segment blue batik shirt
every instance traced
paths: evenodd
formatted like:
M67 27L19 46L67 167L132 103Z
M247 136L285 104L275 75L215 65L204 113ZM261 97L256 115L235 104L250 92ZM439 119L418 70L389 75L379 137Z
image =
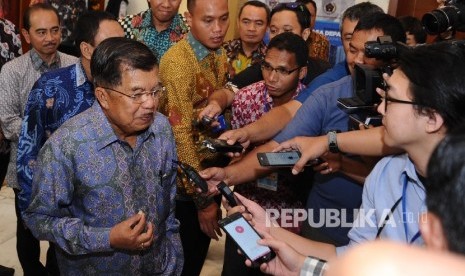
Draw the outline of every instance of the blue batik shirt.
M175 218L176 171L173 167L172 160L177 160L175 143L171 127L166 117L159 113L155 114L154 121L148 129L138 134L134 148L117 137L98 102L95 102L91 108L65 122L46 142L39 153L36 169L34 173L31 205L23 214L23 219L36 238L54 243L60 272L63 275L180 275L183 264L183 253L178 231L179 223ZM110 232L113 227L140 212L144 212L148 222L153 223L153 243L142 250L124 250L113 248L110 244Z
M125 33L125 37L139 41L140 41L147 45L160 61L161 58L170 47L185 37L189 30L189 29L183 18L180 14L176 14L171 23L167 29L159 32L156 29L152 23L152 15L151 8L136 15L129 15L118 20Z
M78 63L73 65L45 73L36 81L28 97L26 105L19 138L17 161L17 168L18 182L21 190L19 196L19 206L21 211L25 210L30 202L33 170L35 166L37 156L40 149L53 132L67 120L92 106L94 99L93 85L87 78L81 63Z

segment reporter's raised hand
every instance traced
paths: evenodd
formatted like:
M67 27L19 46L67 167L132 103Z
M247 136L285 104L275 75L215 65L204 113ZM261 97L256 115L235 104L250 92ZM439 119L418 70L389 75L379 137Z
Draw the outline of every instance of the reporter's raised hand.
M283 276L300 275L300 272L303 265L306 257L302 255L297 252L287 244L285 242L277 240L269 234L264 232L260 232L264 239L259 240L258 244L269 246L276 253L276 257L270 261L266 263L261 264L260 267L261 271L267 274L279 276ZM246 265L249 266L252 264L250 260L246 260Z
M270 232L270 228L272 225L272 223L269 218L266 212L260 205L253 201L246 198L238 193L234 193L241 203L246 209L247 212L251 214L252 218L252 220L250 220L246 217L254 227L255 228L260 231L269 233Z
M204 116L206 116L213 119L217 118L222 112L223 111L222 109L217 102L213 101L212 100L203 110L202 109L198 115L198 120L201 121ZM214 127L219 124L215 119L210 126Z
M231 130L225 132L219 136L219 140L220 139L226 140L229 145L233 145L234 143L238 142L242 145L244 149L247 149L250 144L250 138L248 133L245 128L241 128L237 129ZM241 153L231 153L230 156L236 156L236 157L241 155Z
M216 195L220 193L219 192L217 188L217 185L226 178L226 174L224 169L223 168L215 167L211 167L206 169L199 172L199 174L202 178L206 180L209 189L208 194Z
M292 173L295 175L301 172L309 161L309 160L313 160L319 157L328 151L327 144L328 144L326 136L312 137L307 137L299 136L282 143L276 148L272 152L299 150L301 152L301 156L292 169Z
M154 239L153 234L153 224L150 222L146 222L146 216L142 213L138 213L127 219L119 223L112 227L110 231L110 244L112 248L130 250L144 250L149 247L150 247Z

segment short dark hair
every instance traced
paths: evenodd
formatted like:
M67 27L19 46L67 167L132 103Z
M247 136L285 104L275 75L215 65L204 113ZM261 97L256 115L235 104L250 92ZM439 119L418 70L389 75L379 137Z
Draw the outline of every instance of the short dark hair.
M429 114L438 113L443 119L448 131L452 130L463 123L465 120L465 78L462 76L465 71L465 45L461 42L441 42L428 45L420 45L409 51L402 51L399 60L399 67L409 80L410 84L409 88L413 101L419 104L414 106L420 114Z
M362 31L373 30L379 30L383 32L387 36L391 37L392 41L396 42L396 41L405 43L406 39L406 35L404 30L399 20L393 16L383 13L374 13L368 16L361 16L357 24L354 29L354 32L364 30Z
M52 6L46 3L36 3L36 4L29 6L26 10L23 16L23 28L29 31L30 27L31 27L30 20L31 14L35 12L35 11L42 10L51 11L55 13L57 17L59 25L61 25L61 19L57 10Z
M369 2L362 2L347 8L343 13L341 19L341 27L340 27L342 30L342 24L345 19L347 19L351 21L357 21L363 16L370 16L371 14L378 13L384 13L383 9L380 7L376 5Z
M283 11L290 11L295 13L297 17L300 26L301 26L302 30L309 28L310 28L310 17L311 17L310 13L304 4L300 3L296 3L292 2L293 3L281 3L275 6L272 10L270 16L270 18L272 18L274 14Z
M448 244L448 249L453 252L461 254L465 254L465 241L463 238L465 234L465 220L463 219L465 211L465 128L462 124L458 129L445 137L436 148L431 157L428 166L428 179L425 185L426 193L426 203L428 211L436 215L441 222L442 228Z
M426 42L427 34L423 27L423 26L420 20L415 17L411 16L402 16L404 17L399 17L399 19L404 28L405 32L410 34L414 36L416 43L422 44Z
M310 3L314 8L316 13L317 11L317 6L315 2L316 1L310 0L298 0L294 2L296 2L301 3L305 5L309 4Z
M267 47L267 51L274 48L282 51L286 51L290 53L295 55L296 61L299 67L307 66L308 52L308 47L305 41L302 37L291 32L283 32L283 33L276 35L269 43Z
M241 7L239 11L238 17L239 19L241 15L243 10L246 6L252 6L260 8L263 8L266 12L266 16L267 24L269 24L270 18L270 10L268 6L264 3L256 0L252 0L244 3Z
M99 26L101 22L106 20L113 21L117 22L115 17L111 14L107 12L99 11L88 11L80 16L77 21L73 32L74 38L75 47L77 47L80 52L80 47L81 42L85 42L95 46L95 37L99 30Z
M122 84L122 73L123 65L135 69L145 71L149 71L158 66L157 58L147 46L141 42L127 38L121 37L112 37L105 40L96 47L91 59L91 74L94 80L95 87L100 86L105 86L111 88Z

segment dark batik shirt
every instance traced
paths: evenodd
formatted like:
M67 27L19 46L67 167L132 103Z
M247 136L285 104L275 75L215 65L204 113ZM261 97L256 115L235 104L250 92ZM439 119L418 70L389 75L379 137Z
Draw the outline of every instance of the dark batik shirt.
M92 106L94 99L93 85L87 78L81 63L73 65L43 74L35 83L29 95L24 114L18 145L17 164L18 182L21 189L19 196L19 205L21 210L24 211L30 203L30 199L32 183L32 175L38 153L40 149L53 132L67 120Z

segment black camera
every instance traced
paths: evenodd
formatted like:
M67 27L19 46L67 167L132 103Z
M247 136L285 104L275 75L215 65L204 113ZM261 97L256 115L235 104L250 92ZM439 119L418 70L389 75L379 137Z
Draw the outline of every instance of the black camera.
M465 0L448 0L445 2L445 6L424 14L422 18L422 23L426 32L433 35L439 34L450 30L465 31Z
M385 85L382 75L385 73L392 74L392 68L395 68L397 59L399 54L410 49L407 45L397 42L393 42L390 36L379 36L376 41L365 42L365 56L380 59L386 61L388 65L378 68L365 64L356 64L354 68L353 77L353 81L354 97L348 98L338 98L338 107L350 115L352 120L358 128L358 123L362 123L366 125L372 125L376 126L382 124L376 109L381 100L379 94L375 91L378 87L384 89Z
M356 64L353 73L353 87L355 96L350 98L338 98L338 106L347 113L351 114L357 112L362 111L366 112L372 110L376 111L374 106L380 102L380 97L376 91L376 87L384 87L384 81L382 77L383 72L388 70L381 68L376 68L372 66L364 64Z
M399 56L401 52L411 48L405 44L401 42L393 42L391 36L379 36L376 41L369 41L365 43L365 56L369 58L374 58L392 62Z

